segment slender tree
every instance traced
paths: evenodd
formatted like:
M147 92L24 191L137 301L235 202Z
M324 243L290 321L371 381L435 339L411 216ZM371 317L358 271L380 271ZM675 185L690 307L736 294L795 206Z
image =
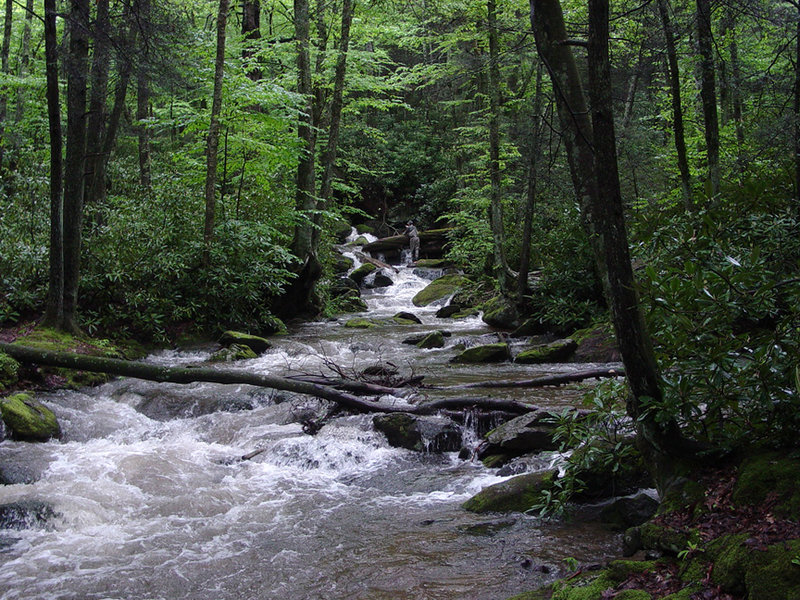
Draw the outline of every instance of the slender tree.
M45 318L45 323L57 328L63 322L64 310L64 289L63 188L62 137L58 73L58 53L56 0L44 0L44 28L46 67L46 92L48 112L50 156L50 232L49 255L49 282Z
M242 57L245 63L245 73L251 80L256 81L260 80L263 76L262 70L258 65L258 41L261 37L260 20L261 7L260 6L260 0L242 0L242 32L245 41L242 50Z
M140 181L141 186L148 190L151 186L151 171L150 130L146 122L149 117L149 109L151 92L149 71L145 62L140 62L137 74L137 103L136 114L138 138L138 150ZM151 5L150 0L138 0L138 16L144 34L140 38L143 49L149 42L151 11ZM146 58L147 54L146 48L143 54Z
M218 152L220 129L220 117L222 105L222 88L224 72L226 39L227 16L229 8L229 0L220 0L217 19L217 38L215 64L214 87L209 130L207 138L206 153L205 204L204 239L204 263L208 265L210 248L214 235L216 204L216 192Z
M91 81L87 133L85 201L87 206L92 205L95 199L93 195L100 188L94 181L100 172L99 164L103 159L102 145L106 116L106 97L109 77L110 31L109 0L97 0L97 4L94 31L94 47L90 77Z
M719 192L720 182L719 145L719 127L717 111L716 81L713 50L713 37L711 21L711 0L696 0L697 12L698 42L698 50L700 55L701 87L701 98L703 110L707 159L708 165L708 176L713 196Z
M5 14L3 32L2 46L0 50L0 70L5 77L10 73L9 62L10 44L12 32L13 10L13 0L6 0L5 7ZM5 130L8 102L8 93L4 90L0 95L0 167L2 167L4 160L5 148L7 144L5 137Z

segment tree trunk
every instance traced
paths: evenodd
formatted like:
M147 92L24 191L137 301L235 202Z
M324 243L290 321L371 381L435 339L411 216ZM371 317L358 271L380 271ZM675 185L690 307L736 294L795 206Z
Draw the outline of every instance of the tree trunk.
M50 224L49 265L49 284L45 317L44 321L48 326L59 327L63 320L64 302L64 259L63 236L63 187L62 136L59 93L58 68L58 47L56 17L56 0L44 0L44 14L46 69L46 91L48 112L50 156Z
M253 81L259 81L263 76L262 70L258 65L258 41L261 37L260 24L260 0L242 0L242 31L245 41L242 51L242 55L246 75Z
M698 31L698 49L701 59L701 97L703 110L708 169L708 177L712 195L718 195L720 186L719 141L719 127L718 120L714 61L713 54L713 38L711 22L711 5L710 0L696 0Z
M494 272L502 295L509 295L511 286L508 276L508 266L505 254L505 240L503 219L500 162L500 138L499 125L501 97L500 91L499 51L496 0L487 0L487 18L489 53L488 75L489 97L489 165L490 187L490 222L493 240L493 254Z
M140 180L140 185L148 191L151 187L150 131L146 122L149 117L150 91L149 73L146 65L140 62L137 77L137 108L136 113L138 140L138 153ZM145 41L150 28L151 8L150 0L139 0L139 18L142 24L141 26L145 33L141 39Z
M529 159L526 201L524 209L520 264L517 282L517 291L518 301L521 305L528 290L528 278L530 270L530 253L533 215L535 210L537 181L538 177L538 159L541 147L541 137L544 120L542 113L542 63L538 62L536 70L536 79L534 97L534 119L531 132L529 136L530 140L527 150Z
M106 114L106 98L108 83L110 44L110 37L109 0L97 0L96 16L94 34L94 48L91 73L91 87L89 99L89 108L87 134L86 167L85 202L87 206L94 205L96 199L93 195L99 188L94 182L100 171L99 164L102 160L102 135L104 130Z
M86 108L89 38L88 33L90 9L89 0L73 0L68 23L69 39L69 50L67 66L67 126L64 188L64 316L60 328L66 331L78 331L77 315L82 227L86 138Z
M800 3L797 3L797 9L798 13L797 18L796 41L795 71L794 92L794 148L795 184L796 214L800 215Z
M22 77L28 73L31 56L30 46L31 36L32 22L34 14L34 0L27 0L26 5L26 11L22 39L18 75ZM17 96L15 116L15 123L19 123L22 119L24 102L23 101L23 90L21 87L17 92Z
M216 203L216 191L218 151L220 128L220 117L222 105L222 89L225 60L226 33L227 15L229 7L229 0L220 0L217 21L217 39L215 65L214 86L209 132L207 138L206 159L207 157L205 188L204 254L204 264L208 265L210 249L214 234Z
M10 45L12 32L13 10L14 0L6 0L2 47L0 50L0 70L4 76L8 76L10 72L9 63ZM8 143L5 137L5 130L8 101L8 94L4 89L0 95L0 169L3 166L5 149Z
M668 0L658 0L658 8L664 33L668 64L668 76L670 88L673 118L674 140L681 183L681 189L686 209L690 212L694 208L691 191L691 176L688 163L684 129L679 67L675 42L675 38L669 14Z
M335 72L333 96L331 100L328 135L326 147L322 159L323 173L320 196L323 209L330 203L332 194L333 172L336 159L343 105L343 99L350 31L354 10L354 0L343 0L342 8L340 41ZM315 229L314 236L318 240L319 230ZM317 219L317 225L321 224Z

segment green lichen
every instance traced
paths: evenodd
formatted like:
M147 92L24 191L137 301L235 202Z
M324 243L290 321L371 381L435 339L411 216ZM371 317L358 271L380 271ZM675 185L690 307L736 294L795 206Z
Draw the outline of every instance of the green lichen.
M12 433L14 438L23 441L46 441L60 436L60 427L56 417L53 412L34 400L31 394L19 393L0 400L0 413L5 424Z

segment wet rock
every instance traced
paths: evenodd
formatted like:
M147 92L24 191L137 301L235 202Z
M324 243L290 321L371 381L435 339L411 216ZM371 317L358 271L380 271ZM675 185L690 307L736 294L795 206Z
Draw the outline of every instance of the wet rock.
M519 456L524 454L558 449L559 445L552 438L553 426L542 421L549 415L542 411L534 411L515 418L497 427L485 436L485 443L479 451L478 458L494 455Z
M412 313L404 311L400 311L394 315L393 319L401 319L406 321L410 321L417 324L422 324L421 319Z
M392 413L377 415L373 419L374 427L385 434L390 445L422 452L446 452L460 450L462 438L461 432L457 425L447 418L431 416L420 416L407 413Z
M462 505L465 510L476 513L499 512L523 512L531 508L542 500L542 493L551 487L557 475L555 471L524 474L485 488Z
M219 341L220 344L226 347L233 345L245 346L248 347L257 354L261 354L271 347L270 342L262 337L230 330L223 333Z
M377 324L370 320L365 318L355 318L347 321L344 326L348 328L366 329L367 328L377 327Z
M447 306L443 307L436 312L435 315L438 318L450 318L464 310L463 306L456 304L448 304Z
M330 292L332 296L337 298L350 295L360 295L360 290L358 285L354 280L349 277L339 277L330 285Z
M570 337L576 340L578 346L572 358L573 362L618 362L622 359L611 324L609 323L571 333Z
M349 276L356 284L361 285L366 277L376 271L377 271L378 267L371 263L365 263L360 266L352 272Z
M436 269L443 269L452 268L457 265L451 260L447 259L420 259L415 262L415 266L419 268Z
M413 305L420 307L427 306L438 300L444 299L453 294L464 284L466 280L463 276L456 274L450 274L437 278L422 290L416 294L412 300Z
M60 437L61 431L57 418L53 412L34 400L31 394L19 393L0 400L0 413L6 427L11 433L13 438L22 441L41 442Z
M514 362L522 364L536 364L560 362L567 360L575 351L578 345L574 340L568 338L554 341L548 344L537 345L522 351L515 357Z
M480 345L467 348L451 360L452 363L487 363L509 361L511 357L509 345L505 343L494 343L492 344Z
M551 331L549 326L539 318L528 318L521 323L510 335L513 338L527 337L532 336L545 335Z
M394 281L388 276L381 272L377 272L371 284L371 286L375 288L379 288L388 287L394 285Z
M213 353L209 358L209 362L230 362L257 358L257 354L252 349L247 346L243 346L238 344L233 344L227 348L223 348Z
M620 498L603 508L600 514L600 520L609 525L614 531L620 531L643 524L655 515L659 505L658 501L644 493L640 493L632 497Z
M402 344L413 345L417 345L430 335L430 333L423 333L411 336L402 340ZM449 337L453 336L451 332L443 330L436 330L437 333L441 334L443 338Z
M151 419L162 422L175 419L196 417L217 412L236 412L253 409L257 401L239 392L222 393L194 385L186 386L155 386L134 382L129 386L119 388L115 398L132 406L135 410Z
M515 330L519 325L519 314L514 304L505 298L500 297L496 297L483 304L483 321L493 327L506 330Z
M352 258L339 254L334 258L333 268L334 272L338 274L347 273L354 265L354 261Z
M419 342L415 345L421 349L426 349L441 348L445 346L444 337L441 331L434 331L429 334Z
M22 530L44 525L49 520L57 516L53 508L47 503L36 500L26 500L12 503L0 505L0 529Z

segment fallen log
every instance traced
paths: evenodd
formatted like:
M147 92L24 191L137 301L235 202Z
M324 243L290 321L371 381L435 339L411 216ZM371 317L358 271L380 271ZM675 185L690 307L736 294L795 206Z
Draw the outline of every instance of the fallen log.
M538 406L512 400L489 398L446 398L423 403L416 405L412 411L405 411L423 415L433 414L441 410L452 409L461 409L461 410L474 408L491 411L502 411L517 414L525 414L529 412L539 410Z
M355 252L356 257L363 263L369 263L374 265L379 268L387 269L391 270L396 273L398 273L399 269L383 261L368 256L362 252Z
M409 407L400 407L367 400L332 387L270 375L251 373L231 369L194 367L169 367L140 362L37 349L12 344L0 343L0 350L20 362L121 376L132 377L152 381L178 383L182 384L201 381L224 384L245 384L308 395L331 401L358 412L407 412Z
M516 381L512 380L492 381L484 381L440 387L430 389L447 390L485 388L518 388L556 386L582 381L588 379L595 379L625 376L624 367L619 367L595 369L564 374L545 376L527 380Z

